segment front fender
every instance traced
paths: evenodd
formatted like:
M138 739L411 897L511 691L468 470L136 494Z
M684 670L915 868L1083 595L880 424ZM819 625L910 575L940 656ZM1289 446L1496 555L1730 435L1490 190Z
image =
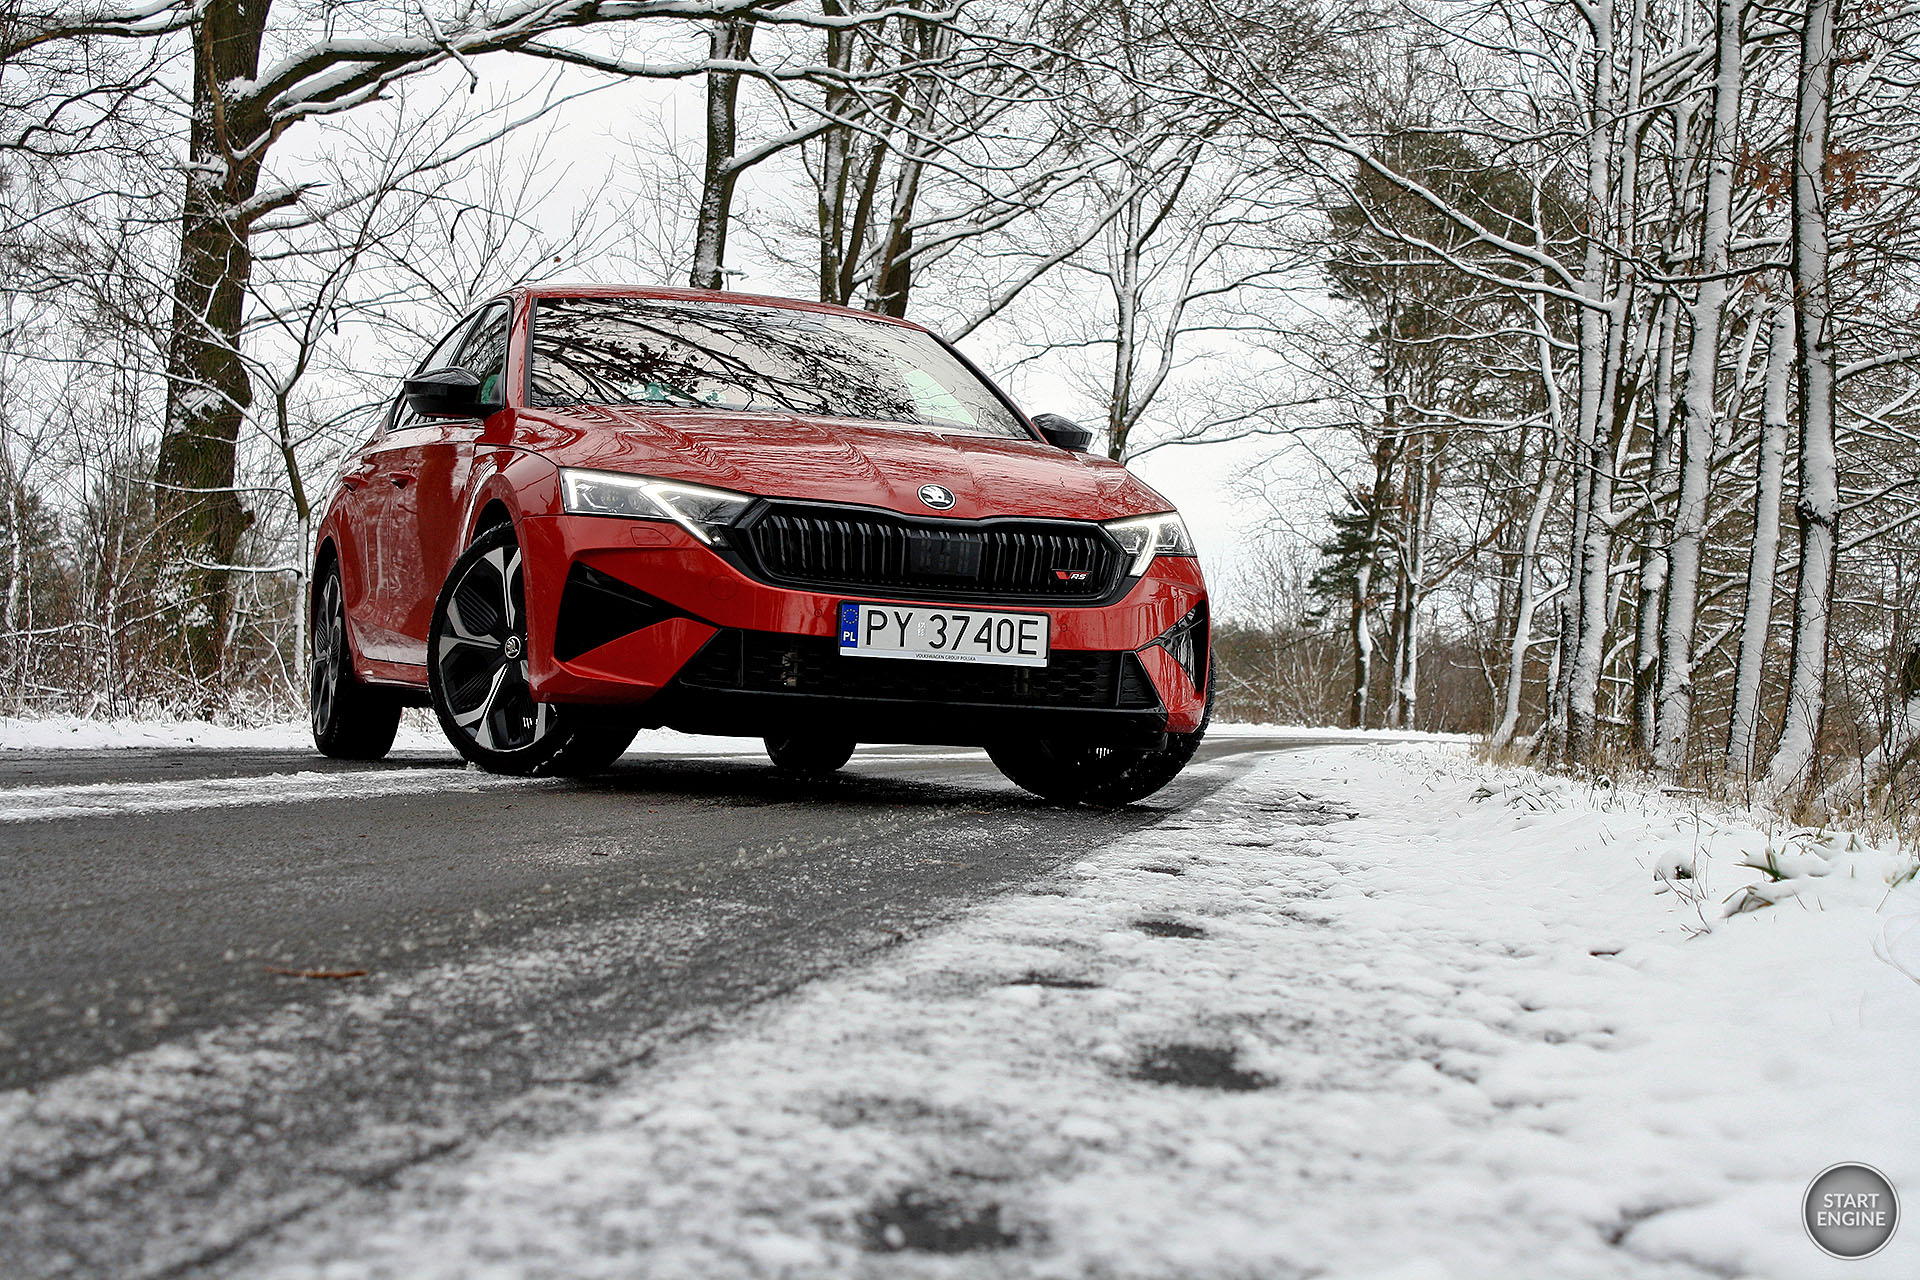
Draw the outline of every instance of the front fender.
M528 518L560 512L559 468L540 454L504 447L485 450L475 460L475 482L471 485L463 525L465 543L470 543L483 527L497 522L496 509L502 509L517 529Z

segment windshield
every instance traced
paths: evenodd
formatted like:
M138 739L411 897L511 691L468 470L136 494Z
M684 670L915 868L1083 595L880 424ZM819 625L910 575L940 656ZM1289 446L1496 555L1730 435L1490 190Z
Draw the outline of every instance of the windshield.
M558 298L537 300L531 344L530 402L535 405L638 404L706 409L773 411L932 427L949 432L1028 439L1031 435L995 393L929 334L878 321L764 306L625 298Z

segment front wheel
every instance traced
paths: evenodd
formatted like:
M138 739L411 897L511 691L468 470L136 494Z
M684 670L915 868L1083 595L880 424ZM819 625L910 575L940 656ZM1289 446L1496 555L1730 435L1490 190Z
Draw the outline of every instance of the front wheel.
M1165 788L1194 757L1209 726L1213 704L1213 672L1209 668L1205 708L1200 725L1191 733L1169 734L1165 746L1156 749L1093 746L1069 741L1041 739L989 746L988 756L1007 778L1024 789L1055 803L1118 806L1141 800Z
M455 562L435 605L429 640L429 694L438 719L451 744L465 758L494 773L527 774L546 766L570 740L556 707L533 700L528 677L525 599L521 552L512 526L501 525L485 530Z

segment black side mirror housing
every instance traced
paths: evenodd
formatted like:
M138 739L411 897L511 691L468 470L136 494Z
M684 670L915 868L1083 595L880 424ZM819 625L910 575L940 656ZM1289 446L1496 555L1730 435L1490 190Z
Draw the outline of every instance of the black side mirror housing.
M450 367L423 372L404 381L403 390L412 411L423 417L475 418L482 416L490 407L482 404L480 398L481 378L466 369Z
M1093 431L1061 415L1048 413L1034 416L1031 421L1049 443L1061 448L1084 453L1090 449L1094 439Z

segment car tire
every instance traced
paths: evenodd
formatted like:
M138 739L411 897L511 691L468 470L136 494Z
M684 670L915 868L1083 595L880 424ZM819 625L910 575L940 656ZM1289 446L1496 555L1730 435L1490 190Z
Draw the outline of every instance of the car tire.
M1208 728L1214 703L1214 673L1210 664L1203 720L1194 732L1168 735L1166 745L1158 749L1091 746L1083 743L1044 739L989 746L989 757L1007 778L1026 790L1055 803L1114 807L1142 800L1169 785L1194 757Z
M380 760L390 753L403 708L399 697L361 682L355 675L346 630L343 589L337 564L329 564L315 586L309 659L309 713L315 745L322 754L335 759Z
M532 700L527 671L527 638L521 553L513 526L502 524L484 530L456 560L437 599L432 617L428 648L429 693L434 710L451 744L464 758L491 772L523 775L542 770L568 745L570 736L561 708Z
M763 740L769 757L776 768L783 772L809 777L825 777L841 769L850 759L857 744L850 739L810 735L778 738L769 737Z

